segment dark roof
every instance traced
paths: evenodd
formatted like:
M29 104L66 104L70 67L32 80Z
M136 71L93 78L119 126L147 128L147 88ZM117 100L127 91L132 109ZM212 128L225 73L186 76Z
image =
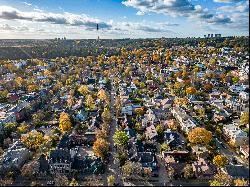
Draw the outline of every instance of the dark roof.
M178 134L175 132L165 132L164 135L164 139L167 141L172 141L168 144L172 147L174 147L180 145L180 138L179 134ZM174 139L173 140L173 141L170 140Z
M85 173L102 173L104 167L103 163L100 158L94 158L87 156L86 156L82 158L76 156L72 164L72 169L79 170L80 170Z
M60 141L59 146L58 144L58 148L68 148L69 149L71 145L71 143L70 138L68 134L64 134L61 140Z
M39 172L47 172L48 174L49 170L49 165L47 160L46 159L45 155L43 153L38 160L39 164Z
M50 154L49 158L49 162L50 164L53 163L51 164L56 163L70 163L71 161L71 156L69 150L63 149L55 149L57 150L53 150Z
M245 167L242 165L229 165L225 166L225 169L228 174L235 178L240 178L249 179L249 170Z

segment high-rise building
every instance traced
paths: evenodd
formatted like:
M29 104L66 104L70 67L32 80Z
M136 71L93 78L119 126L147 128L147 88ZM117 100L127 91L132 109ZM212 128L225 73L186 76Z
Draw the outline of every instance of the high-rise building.
M208 38L210 38L210 34L208 34Z
M213 34L211 34L211 38L213 38Z
M204 38L206 38L206 35L204 35Z

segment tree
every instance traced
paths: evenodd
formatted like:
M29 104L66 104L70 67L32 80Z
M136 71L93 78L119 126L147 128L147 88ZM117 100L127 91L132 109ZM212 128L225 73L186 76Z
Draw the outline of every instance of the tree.
M61 131L66 132L70 130L71 130L72 126L70 119L68 114L64 112L63 111L60 115L59 122L59 129L60 127Z
M196 88L192 87L188 87L186 90L186 93L191 95L196 93L197 92Z
M11 186L13 184L13 180L11 179L0 179L0 186Z
M184 178L189 179L193 177L194 175L194 173L193 168L191 164L187 164L183 169Z
M116 131L113 137L114 141L117 146L123 146L127 145L129 139L128 135L123 131L120 130Z
M85 96L86 95L90 92L87 85L81 85L78 90L79 93Z
M220 184L220 186L231 186L233 182L233 180L232 176L229 175L229 174L221 172L217 173L214 177L214 179L210 181L210 186L211 184L215 186L216 185Z
M159 137L162 138L164 135L164 129L162 125L157 125L156 127L156 131Z
M57 174L56 175L54 181L55 179L55 186L68 186L69 185L69 181L67 177L65 175Z
M45 142L45 139L42 133L40 132L34 131L32 131L24 135L21 139L22 143L30 149L30 150L35 151L39 149L41 145Z
M213 160L213 164L220 168L224 167L227 163L228 165L228 160L226 156L220 155L218 155L214 157Z
M122 171L123 175L127 178L135 177L135 178L139 176L141 174L142 168L141 164L139 162L135 162L127 161L122 167Z
M196 144L203 144L207 145L212 139L212 134L211 132L206 130L206 129L198 127L198 128L193 129L193 130L188 133L188 138L191 143Z
M101 100L103 101L107 101L108 99L108 97L106 91L103 89L99 90L99 92L97 93L97 97Z
M38 181L32 181L31 186L42 186L42 184Z
M203 88L207 91L211 91L213 87L214 86L210 83L205 83L203 86Z
M3 128L4 135L5 137L9 137L13 131L14 132L16 129L16 124L14 123L9 123L4 125L4 130Z
M240 119L240 123L244 125L249 124L249 112L245 112L241 115Z
M235 180L234 181L234 185L237 186L248 186L249 184L250 183L246 180L242 179L237 179Z
M217 137L221 137L222 133L221 129L217 127L215 131L215 133Z
M106 140L102 139L97 139L94 143L93 147L93 151L96 156L99 157L104 160L108 157L109 149L109 144Z
M170 148L169 144L165 143L161 144L161 152L164 152L169 150Z
M85 103L87 107L91 110L95 108L95 103L93 97L91 95L87 95Z
M111 113L109 109L108 108L104 108L104 110L102 114L103 121L107 123L110 123L112 119Z
M107 177L107 180L108 186L113 186L115 181L115 177L112 175L111 175Z
M136 114L139 115L144 115L145 111L144 112L144 108L136 108L135 111Z
M69 186L79 186L78 181L77 183L76 179L73 178L70 183Z
M39 163L35 160L33 161L32 161L28 163L24 164L21 170L21 174L22 176L30 178L34 176L32 175L36 174L34 173L39 170Z

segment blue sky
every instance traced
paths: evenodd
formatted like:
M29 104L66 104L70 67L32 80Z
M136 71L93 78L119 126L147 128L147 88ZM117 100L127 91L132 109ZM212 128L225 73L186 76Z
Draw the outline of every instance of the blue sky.
M249 30L248 26L249 20L249 0L0 0L0 38L32 38L37 39L61 37L66 37L72 39L93 38L97 38L98 34L102 38L137 38L172 37L203 37L204 34L213 33L220 33L224 36L239 35L249 35ZM100 31L95 30L97 22L100 26Z

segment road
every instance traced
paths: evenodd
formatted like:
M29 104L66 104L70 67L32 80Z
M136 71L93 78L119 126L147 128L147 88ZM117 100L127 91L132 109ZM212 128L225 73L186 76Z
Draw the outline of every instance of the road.
M116 118L114 114L115 109L114 104L115 102L114 97L115 93L114 88L114 78L115 77L111 76L111 90L110 103L111 111L112 121L110 125L110 133L108 141L109 141L110 145L110 155L109 159L108 170L105 175L105 179L106 177L111 175L115 176L115 182L118 183L123 186L123 182L121 173L121 169L119 163L119 161L115 158L116 152L115 145L114 147L114 142L113 138L112 138L115 133L117 129L117 123ZM105 183L104 185L107 185L107 181L108 180L104 179Z

